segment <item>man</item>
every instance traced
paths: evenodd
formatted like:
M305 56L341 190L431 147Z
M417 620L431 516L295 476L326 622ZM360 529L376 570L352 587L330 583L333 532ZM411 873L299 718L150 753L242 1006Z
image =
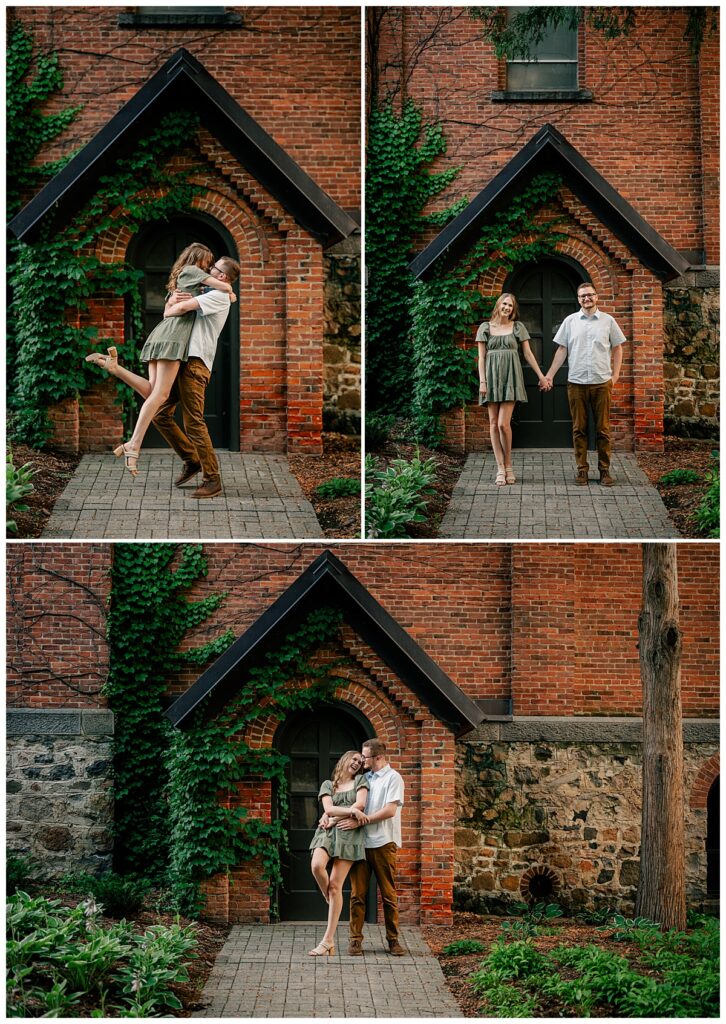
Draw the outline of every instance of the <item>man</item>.
M620 376L623 355L622 344L627 340L614 318L598 309L598 296L591 282L584 282L578 288L577 295L581 310L566 317L554 338L554 344L558 346L550 368L541 387L547 391L553 386L554 376L567 357L568 361L568 400L572 421L573 441L576 463L576 484L588 485L587 436L588 407L592 409L595 423L600 484L609 488L614 482L610 472L611 451L610 438L610 413L612 392Z
M223 493L219 464L204 418L205 391L210 378L218 340L229 313L230 303L226 293L211 289L195 297L183 292L174 292L164 309L164 317L177 316L193 311L197 313L190 340L188 359L181 366L168 401L162 405L153 421L158 430L183 461L182 473L175 481L175 486L181 487L201 470L203 475L202 483L191 495L198 499L213 498ZM239 263L228 257L221 257L210 270L211 275L232 285L239 277ZM174 419L175 409L180 402L182 407L184 430L180 428Z
M340 820L336 827L346 830L366 825L365 839L366 859L354 863L349 875L351 882L349 955L362 955L363 930L366 898L371 872L375 874L382 897L388 952L394 956L404 956L408 952L399 942L398 903L396 884L396 863L397 849L401 847L401 810L404 800L404 782L400 775L389 764L384 743L379 738L372 738L363 743L362 750L369 788L364 817L357 820L349 818Z

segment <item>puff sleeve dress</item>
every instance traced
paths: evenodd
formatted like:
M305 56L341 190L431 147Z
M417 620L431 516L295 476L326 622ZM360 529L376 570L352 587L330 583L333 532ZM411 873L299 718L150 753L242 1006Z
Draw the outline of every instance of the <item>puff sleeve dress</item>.
M311 851L323 847L330 856L352 861L365 859L364 827L353 830L339 830L335 826L326 830L319 826L314 835L309 848ZM334 807L349 807L355 804L360 788L369 789L369 784L364 774L355 777L354 786L349 790L332 794L332 781L327 781L322 784L318 795L319 799L326 795L331 797Z
M192 331L196 315L194 310L179 316L167 317L154 327L147 339L140 354L141 361L146 362L159 359L186 361ZM196 296L202 292L202 282L209 276L209 272L192 265L184 267L178 275L177 288Z
M500 336L491 334L489 322L482 323L477 332L476 340L486 346L486 372L487 390L486 395L479 394L479 404L513 401L528 402L519 353L519 345L531 337L522 322L515 320L511 333Z

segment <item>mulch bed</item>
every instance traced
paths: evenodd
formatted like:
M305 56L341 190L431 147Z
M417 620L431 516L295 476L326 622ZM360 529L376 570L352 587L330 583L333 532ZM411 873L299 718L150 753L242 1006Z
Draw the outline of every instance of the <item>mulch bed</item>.
M17 539L36 538L40 536L52 512L55 503L71 478L80 461L80 456L35 450L21 444L12 446L14 466L18 469L29 461L37 471L32 480L34 490L18 503L28 506L28 512L21 512L12 507L8 512L8 518L16 522L18 529L17 533L8 531L6 536Z
M361 478L361 462L360 437L334 433L325 433L323 437L323 455L289 455L288 459L291 471L296 477L313 508L327 538L361 538L361 496L345 496L332 499L323 499L315 494L315 487L337 477L350 477Z
M455 914L452 926L421 926L422 933L440 964L448 987L457 1002L464 1017L481 1017L482 997L475 994L466 978L477 969L493 944L502 933L502 924L505 918L460 912ZM613 929L601 930L597 927L566 919L556 919L547 923L554 934L534 937L533 942L538 951L546 952L563 943L581 947L590 944L628 958L632 962L637 959L640 950L634 944L612 940ZM486 947L483 952L459 956L444 956L440 951L448 944L463 939L477 939ZM545 1007L537 1016L546 1017L572 1016L566 1009L554 1003ZM593 1017L608 1017L612 1015L610 1010L596 1008L592 1012ZM562 970L562 977L568 977L567 972Z
M683 537L696 538L705 536L694 523L693 516L709 486L704 475L712 466L711 452L718 450L718 443L710 440L685 439L666 436L663 453L638 453L636 457L639 464L659 492L671 519ZM696 471L702 478L698 483L666 486L658 482L666 473L677 469L688 469Z

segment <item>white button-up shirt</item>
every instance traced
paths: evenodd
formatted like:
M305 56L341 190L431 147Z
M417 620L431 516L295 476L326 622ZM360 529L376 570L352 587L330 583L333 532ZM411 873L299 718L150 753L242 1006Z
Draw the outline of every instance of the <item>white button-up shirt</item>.
M404 802L404 783L402 777L389 764L376 772L367 772L366 779L370 785L365 810L366 815L370 815L382 809L389 803L396 802L398 806L394 816L365 826L365 848L377 848L394 842L399 849L402 845L401 834L401 808Z
M627 340L613 316L598 310L589 316L581 310L566 317L554 338L554 344L566 348L568 357L568 379L569 383L588 384L600 384L612 379L611 350Z
M228 316L231 305L227 293L217 289L210 289L196 297L198 307L191 333L188 354L188 358L195 357L200 358L211 372L216 353L217 343Z

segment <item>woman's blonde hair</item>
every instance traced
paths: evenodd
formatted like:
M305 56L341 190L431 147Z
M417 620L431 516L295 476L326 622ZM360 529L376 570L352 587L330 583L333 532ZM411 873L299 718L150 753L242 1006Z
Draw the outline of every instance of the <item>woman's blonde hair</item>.
M172 266L166 288L168 292L173 292L176 288L178 276L183 268L190 265L197 265L204 260L203 269L209 270L214 261L214 255L208 247L200 243L192 243L184 249Z
M515 296L511 293L502 293L497 299L489 322L506 323L501 313L501 304L503 300L510 299L513 305L512 315L508 320L514 321L519 319L519 313L518 304Z
M346 752L341 756L334 769L331 781L333 793L337 792L338 784L342 781L344 773L347 769L351 761L355 757L360 757L360 751L355 750L351 750Z

